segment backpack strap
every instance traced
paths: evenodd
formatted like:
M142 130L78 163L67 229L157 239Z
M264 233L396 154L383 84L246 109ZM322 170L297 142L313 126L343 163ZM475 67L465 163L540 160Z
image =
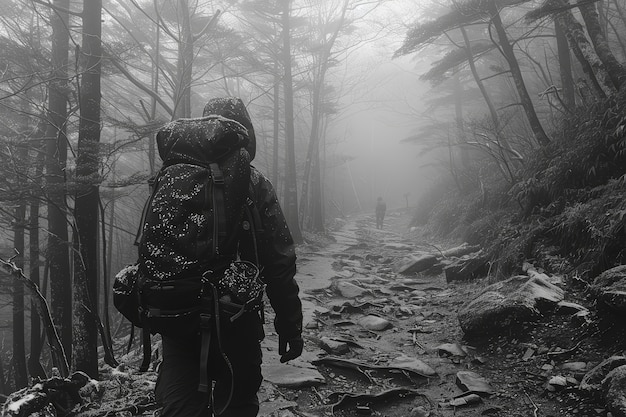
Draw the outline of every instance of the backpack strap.
M212 283L207 282L211 294L202 297L203 312L200 315L201 338L200 359L200 369L198 391L206 393L210 393L210 382L208 376L208 364L213 332L215 335L215 343L230 374L230 384L229 395L224 405L218 410L215 409L215 404L212 404L215 415L221 415L231 403L234 390L234 373L232 365L228 357L223 351L221 339L220 323L219 304L217 289Z
M224 191L224 174L217 163L211 163L209 164L212 180L212 194L214 214L213 235L213 255L219 255L219 249L218 238L221 236L226 236L226 213Z
M148 184L150 189L150 196L146 201L142 210L142 214L140 220L138 229L136 233L134 244L135 246L139 246L142 242L143 238L143 228L149 208L151 205L155 195L159 180L161 171L159 171L156 175L148 180Z
M143 357L143 359L139 371L142 372L146 372L149 368L150 361L152 356L151 345L151 337L150 332L148 328L144 327L142 330Z
M261 217L257 206L254 199L255 191L251 180L249 186L249 196L248 196L245 208L246 214L251 224L251 232L254 250L255 258L255 263L257 267L260 267L258 251L258 246L257 237L263 233Z
M208 360L210 351L211 339L215 321L213 316L214 306L211 305L211 299L207 297L202 298L203 311L200 315L201 348L200 351L200 367L198 391L208 393L210 387L208 377Z

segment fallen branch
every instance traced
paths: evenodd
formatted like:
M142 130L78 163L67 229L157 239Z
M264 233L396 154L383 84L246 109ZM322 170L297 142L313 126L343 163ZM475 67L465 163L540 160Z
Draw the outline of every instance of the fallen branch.
M330 404L331 412L332 414L338 408L353 407L362 403L371 403L392 402L394 403L404 398L419 396L423 398L432 406L431 402L427 395L412 389L402 388L393 388L376 394L336 392L331 393L329 399L334 402Z
M46 332L48 342L51 350L51 354L54 366L58 369L61 376L66 378L69 374L69 366L63 345L62 345L51 315L49 307L45 298L39 289L38 285L25 276L22 270L13 262L13 258L6 260L0 258L0 262L6 271L21 281L30 292L35 299L36 310L42 321Z

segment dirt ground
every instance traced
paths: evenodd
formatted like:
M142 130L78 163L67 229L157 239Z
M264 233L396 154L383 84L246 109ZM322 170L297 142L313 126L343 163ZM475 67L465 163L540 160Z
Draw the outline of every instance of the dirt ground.
M347 342L350 351L328 356L346 359L351 363L385 364L401 355L419 359L434 369L436 375L428 378L382 368L370 369L325 363L317 366L327 382L316 386L277 389L283 397L298 404L286 414L309 416L335 415L342 416L369 415L395 417L417 416L609 416L601 399L590 397L579 391L577 386L585 372L610 355L623 353L623 332L610 321L603 323L593 314L586 321L575 321L568 315L549 315L540 320L483 340L466 340L457 320L456 311L488 283L487 279L464 283L447 283L443 273L405 277L393 272L394 262L414 251L445 249L459 243L437 244L416 241L415 232L408 228L410 217L408 211L389 212L384 230L376 230L373 218L365 216L353 221L353 238L332 256L332 267L336 274L330 287L303 291L303 298L311 300L320 307L305 331L306 350L320 352L320 339L329 338ZM492 389L492 394L481 394L475 403L460 405L451 401L465 393L457 381L458 371L472 371L484 379ZM354 299L344 308L337 308L344 299L336 290L336 283L343 280L370 289L371 293ZM390 320L391 327L382 331L367 330L357 324L359 318L369 313ZM589 305L582 292L566 284L566 301ZM299 256L305 264L314 253L317 245L308 245ZM453 348L461 348L456 355Z

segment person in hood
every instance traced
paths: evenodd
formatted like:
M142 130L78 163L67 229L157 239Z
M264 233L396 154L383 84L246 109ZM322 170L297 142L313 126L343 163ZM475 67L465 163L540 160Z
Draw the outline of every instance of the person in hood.
M378 229L383 229L383 226L386 209L386 204L382 197L378 197L377 202L375 207L376 227Z
M217 414L226 417L252 417L257 415L259 410L258 392L262 379L261 369L262 357L260 343L264 337L262 313L246 312L228 325L220 326L221 338L221 352L212 345L209 353L208 374L212 381L212 393L198 391L201 343L200 338L180 338L162 337L163 360L160 368L155 390L156 399L162 406L160 417L206 417ZM296 257L294 243L274 189L268 178L251 165L250 194L260 219L260 227L242 226L242 234L239 241L239 257L256 263L257 256L267 296L275 313L274 326L279 338L278 345L281 363L300 357L303 350L302 327L302 309L298 286L294 278L296 271ZM249 141L246 147L252 161L256 152L256 143L254 129L249 115L241 99L233 97L211 99L204 108L203 117L215 115L236 121L247 130Z

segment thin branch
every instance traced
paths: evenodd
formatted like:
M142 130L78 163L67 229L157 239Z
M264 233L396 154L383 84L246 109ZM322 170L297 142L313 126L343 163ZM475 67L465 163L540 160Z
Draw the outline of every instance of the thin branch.
M195 42L201 38L207 31L211 29L217 24L217 20L221 13L222 12L218 9L213 16L207 23L203 29L197 34L196 35L192 35L192 42Z
M30 0L34 3L36 3L50 8L56 11L61 13L65 13L82 18L83 16L82 12L75 12L68 9L62 8L55 5L49 2L47 2L40 0Z
M157 15L158 21L163 30L176 42L178 43L182 43L181 39L174 34L167 26L160 13L158 7L157 0L154 0L154 7L156 15Z
M168 113L168 114L173 115L174 113L170 106L165 103L161 97L148 87L144 84L138 80L128 71L124 67L117 59L112 56L107 52L102 54L107 57L116 68L126 76L128 80L140 89L148 94L158 102Z

